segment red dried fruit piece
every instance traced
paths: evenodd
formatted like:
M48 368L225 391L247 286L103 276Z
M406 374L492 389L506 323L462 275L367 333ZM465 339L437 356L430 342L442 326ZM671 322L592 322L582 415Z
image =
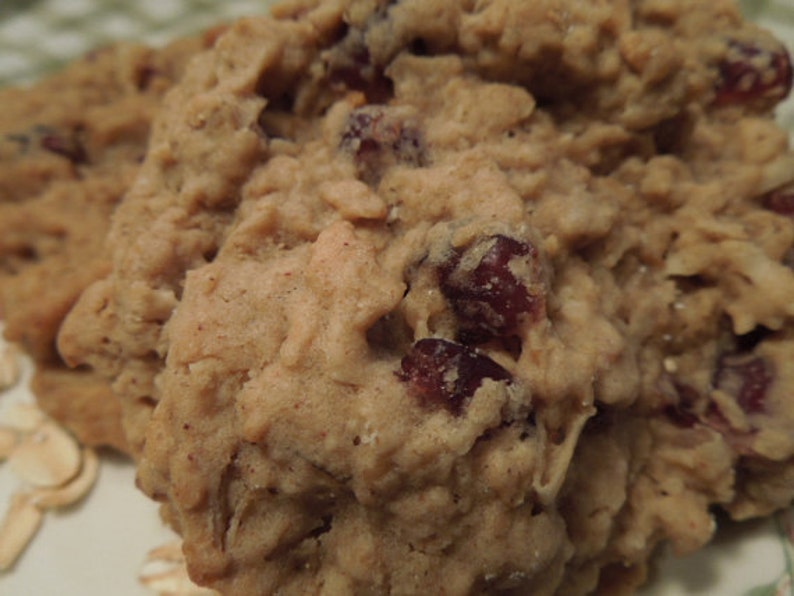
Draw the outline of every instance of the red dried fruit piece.
M486 378L498 381L511 381L512 377L509 372L490 358L467 347L444 339L426 338L415 343L408 354L401 360L401 369L396 372L397 377L408 385L410 393L416 397L422 405L429 408L444 407L452 414L457 416L461 414L466 401L473 395Z
M42 128L39 142L41 147L50 152L61 156L76 164L86 163L87 156L84 148L73 135L65 135L57 131L47 128Z
M763 205L768 209L778 214L790 217L794 217L794 188L786 187L771 192L764 198Z
M416 166L422 165L424 161L424 145L421 133L414 125L406 122L387 106L369 105L353 110L350 114L339 146L353 154L359 174L366 182L373 183L379 179L386 167L399 163Z
M781 45L773 49L750 43L733 40L728 43L728 52L719 66L720 77L716 90L715 105L721 106L732 105L760 104L765 107L776 103L787 97L792 87L792 67L790 57L786 49Z
M13 133L5 134L0 141L14 143L16 152L23 155L27 154L31 151L44 150L64 158L75 164L82 164L87 162L88 157L84 148L78 138L78 134L74 131L65 132L48 125L36 125L22 133Z
M764 412L768 390L774 379L773 372L770 365L766 359L752 354L726 354L719 359L718 366L714 376L713 383L714 387L734 397L743 411L749 414Z
M502 235L493 235L478 241L461 251L456 251L438 270L441 291L448 300L459 319L459 340L466 344L479 343L494 338L506 338L516 334L524 318L537 319L544 306L543 286L540 282L540 265L537 250L531 244Z

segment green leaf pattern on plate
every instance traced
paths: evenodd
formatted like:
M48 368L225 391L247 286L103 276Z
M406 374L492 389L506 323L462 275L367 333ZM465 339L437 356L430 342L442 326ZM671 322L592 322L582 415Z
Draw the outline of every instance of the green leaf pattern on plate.
M29 82L96 47L120 40L133 40L158 45L176 37L197 32L223 21L246 15L264 13L272 1L266 0L0 0L0 86Z

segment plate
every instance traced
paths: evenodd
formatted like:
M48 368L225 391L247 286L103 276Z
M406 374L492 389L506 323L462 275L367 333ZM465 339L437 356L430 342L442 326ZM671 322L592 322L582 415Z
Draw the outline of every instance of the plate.
M0 594L7 596L41 596L58 594L64 596L152 596L137 580L146 555L153 548L174 540L175 535L161 523L156 506L134 487L134 467L126 458L103 451L97 483L87 497L76 506L60 511L47 513L37 534L11 571L0 575ZM33 403L33 398L28 386L33 366L25 357L22 361L22 378L14 388L0 395L0 422L10 409L21 403ZM14 491L22 486L20 480L4 465L0 465L0 511L5 512ZM0 352L5 344L0 342Z
M134 469L129 460L104 452L96 486L81 504L65 511L47 514L40 530L13 570L0 576L0 594L18 596L56 594L67 596L144 596L153 594L139 583L138 575L149 550L173 540L176 536L160 522L156 506L134 488ZM28 82L90 49L120 39L134 39L156 45L173 38L241 15L262 13L270 2L263 0L140 0L133 3L126 0L0 0L0 86ZM794 567L794 511L786 511L768 520L723 526L714 542L692 556L680 559L664 553L650 584L641 590L641 596L774 596L793 595L792 574ZM746 13L794 47L794 0L747 0L741 4ZM32 370L31 362L24 360L22 381L12 390L0 395L0 415L18 403L33 402L27 386ZM5 466L0 465L0 511L5 510L18 481ZM777 117L794 132L794 98L781 106Z

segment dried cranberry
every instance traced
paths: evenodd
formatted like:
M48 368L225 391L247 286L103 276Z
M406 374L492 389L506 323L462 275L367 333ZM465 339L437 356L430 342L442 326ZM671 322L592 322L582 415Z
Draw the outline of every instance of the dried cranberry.
M742 410L749 414L758 413L764 411L768 390L773 380L773 373L767 359L751 354L726 354L719 359L718 366L713 379L714 387L734 397Z
M424 162L424 145L420 131L413 125L405 121L386 106L369 105L353 110L349 117L341 138L340 147L353 154L359 174L366 181L372 183L377 181L386 167L398 163L419 166Z
M774 191L768 194L764 199L763 203L766 208L778 214L790 217L794 217L794 188L786 187Z
M431 408L444 407L453 415L460 415L467 399L473 395L486 378L498 381L510 381L512 377L509 372L490 358L467 347L444 339L426 338L415 343L408 354L403 357L400 370L396 372L397 377L408 385L410 391L420 402L423 406Z
M734 40L729 42L727 55L719 65L720 78L716 90L715 104L721 106L747 104L760 104L764 106L776 103L788 96L792 85L792 67L789 54L782 45L773 50L754 44Z
M448 300L459 319L459 339L464 343L479 343L494 338L505 338L516 334L525 317L536 318L543 307L543 291L539 282L540 268L537 250L531 244L502 235L493 235L480 240L461 251L456 251L438 270L441 291Z
M47 128L43 128L39 131L42 133L39 142L42 148L50 152L65 158L75 164L87 163L87 156L84 148L75 137L75 135L67 135Z

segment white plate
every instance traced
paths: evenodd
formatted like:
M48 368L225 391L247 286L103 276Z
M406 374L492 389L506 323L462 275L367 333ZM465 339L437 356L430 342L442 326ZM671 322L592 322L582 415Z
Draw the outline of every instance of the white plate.
M38 533L11 572L0 574L0 595L7 596L143 596L152 594L140 585L137 578L146 554L151 549L174 539L174 534L160 522L156 505L138 492L134 485L134 468L126 458L103 452L98 482L85 500L75 507L59 512L48 512ZM20 403L30 403L34 400L27 387L32 370L31 362L23 359L23 379L14 389L0 395L0 423L8 409ZM4 465L0 465L0 515L7 509L12 493L22 487L21 481Z

